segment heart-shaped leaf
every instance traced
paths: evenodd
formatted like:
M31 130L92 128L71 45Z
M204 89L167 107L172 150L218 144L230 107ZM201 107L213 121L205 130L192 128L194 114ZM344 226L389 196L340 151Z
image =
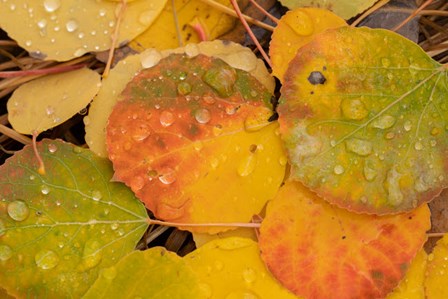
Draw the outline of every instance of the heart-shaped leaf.
M283 178L286 161L279 138L276 133L277 125L268 121L273 112L269 103L271 96L257 80L244 71L234 69L221 60L200 55L190 59L184 55L170 55L152 68L144 70L131 81L122 94L123 99L117 103L109 119L107 130L107 140L109 156L114 165L116 179L125 182L159 219L188 223L229 222L248 222L254 214L259 212L267 200L274 196ZM209 232L217 229L203 228Z
M353 211L381 214L411 210L437 196L448 183L448 143L447 132L448 106L445 101L448 93L446 68L434 61L415 44L393 32L377 29L341 27L318 35L313 41L300 49L288 68L282 89L282 97L278 108L281 133L287 149L292 166L291 177L302 182L328 201Z
M64 73L45 76L22 85L16 89L7 104L9 121L15 130L23 134L33 134L35 131L39 133L63 123L88 105L88 104L97 93L101 85L99 74L87 68Z
M123 258L114 266L102 270L100 276L88 291L82 299L118 298L160 298L185 299L206 298L203 294L199 284L198 279L185 260L161 247L157 247L142 251L135 251Z
M312 40L314 36L328 29L345 26L346 22L341 18L326 9L312 8L308 7L295 9L287 12L279 21L273 32L269 48L269 52L272 64L272 73L282 82L284 74L288 67L290 61L295 57L297 50Z
M147 217L145 208L122 183L110 182L112 175L112 168L110 162L95 155L89 151L61 141L53 140L44 140L36 145L45 164L46 174L41 176L37 171L38 165L31 146L27 146L8 160L0 168L0 286L6 289L9 293L22 298L80 298L97 277L100 269L114 265L119 259L133 249L147 227Z
M35 58L62 61L69 60L92 51L101 51L111 48L111 37L114 33L117 22L117 15L122 3L101 0L97 1L87 0L48 0L38 1L17 0L13 1L0 1L0 26L5 31ZM123 18L120 23L119 34L117 38L118 44L125 43L134 38L148 28L161 12L167 0L140 0L127 3Z
M426 240L426 232L430 227L430 212L426 204L411 212L390 216L381 216L350 213L346 210L338 208L319 198L298 182L290 181L281 187L277 197L268 204L266 216L261 225L259 242L263 259L272 273L283 285L296 294L308 298L383 298L396 287L404 276L410 262L421 248Z
M268 299L272 298L285 299L292 299L296 297L277 282L267 270L260 257L259 249L256 242L249 239L237 237L229 237L231 238L217 239L206 244L184 257L185 261L190 265L199 278L202 284L202 288L205 292L207 298L253 298Z

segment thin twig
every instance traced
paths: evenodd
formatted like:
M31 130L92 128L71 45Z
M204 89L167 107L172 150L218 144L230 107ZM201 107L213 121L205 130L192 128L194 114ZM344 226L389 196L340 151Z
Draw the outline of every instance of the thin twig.
M6 126L2 124L0 124L0 133L4 134L4 135L21 143L26 145L27 144L31 144L32 142L32 140L25 136Z
M433 2L433 0L428 0L425 2L411 14L402 22L391 30L393 31L397 31L401 28L407 23L411 20L421 11L427 6Z
M238 17L237 13L233 10L226 6L222 4L212 0L200 0L208 5L217 9L222 12L232 16L234 17ZM274 27L264 23L256 19L243 14L242 13L243 18L248 22L261 28L265 29L269 31L273 31Z
M269 57L264 50L253 33L249 26L247 22L242 16L242 14L238 4L235 0L230 0L231 4L233 5L234 9L241 21L244 27L249 35L253 41L268 65L272 68L272 65Z
M249 0L253 5L267 17L273 21L273 22L277 24L279 21L279 19L278 19L271 14L267 11L254 0Z
M26 76L43 75L61 73L65 72L79 69L87 65L85 64L78 64L80 65L75 65L59 66L43 69L36 69L17 71L0 71L0 78L7 78L22 77Z
M176 36L178 41L178 45L179 47L183 47L183 41L181 33L180 26L178 19L177 12L175 5L175 1L173 0L171 0L171 4L173 13L173 17L176 31Z
M182 223L170 222L152 219L148 218L148 223L150 224L154 224L172 227L232 227L253 228L259 228L261 227L261 223Z
M363 20L368 16L383 6L387 4L390 0L382 0L376 3L376 4L366 11L351 24L352 28L356 26Z

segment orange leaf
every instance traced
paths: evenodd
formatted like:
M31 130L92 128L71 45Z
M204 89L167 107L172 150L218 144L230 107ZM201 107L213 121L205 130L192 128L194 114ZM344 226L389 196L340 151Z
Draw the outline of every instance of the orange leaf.
M411 261L427 239L425 232L430 228L430 213L426 204L414 211L393 216L379 216L354 214L331 205L322 200L299 183L289 181L280 190L277 196L268 206L266 217L262 223L259 241L263 259L274 276L295 294L308 298L375 298L384 297L395 288L403 277Z
M122 94L123 100L116 105L109 119L107 130L108 151L116 172L115 178L126 183L159 219L186 223L231 222L248 222L275 194L283 178L286 161L279 138L276 133L277 124L267 121L273 113L269 103L271 95L257 80L244 71L234 69L219 59L199 55L191 59L184 55L172 55L162 60L154 67L143 71L130 82ZM221 229L203 229L208 232Z

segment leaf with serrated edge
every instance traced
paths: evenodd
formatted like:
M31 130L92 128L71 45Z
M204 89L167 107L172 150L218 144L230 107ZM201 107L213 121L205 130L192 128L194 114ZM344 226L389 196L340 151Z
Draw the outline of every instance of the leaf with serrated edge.
M143 251L134 251L122 259L114 266L102 269L101 273L96 281L82 299L119 298L144 298L197 299L207 298L202 292L199 285L198 279L192 270L183 259L161 247L156 247Z
M7 103L8 115L8 119L15 130L23 134L33 134L34 130L39 133L63 123L81 110L86 107L99 90L101 83L99 74L87 68L64 73L45 76L24 84L17 88Z
M316 7L333 11L336 14L345 19L349 19L355 16L364 11L374 4L377 0L280 0L281 4L291 9L302 7Z
M312 8L300 8L289 11L280 19L277 25L274 29L269 46L269 52L272 64L272 73L282 82L285 71L288 67L289 63L294 57L298 49L312 40L315 35L331 28L335 28L348 25L344 20L326 9Z
M296 294L308 298L339 298L383 298L396 287L404 276L410 262L422 247L426 240L426 232L430 227L430 211L426 204L411 212L394 215L383 216L354 214L329 204L315 195L298 182L289 181L281 188L275 199L268 204L266 215L261 225L259 241L263 259L274 276L286 287Z
M206 292L207 298L230 298L289 299L298 298L291 293L277 282L268 271L260 257L259 249L257 243L251 239L236 237L231 237L227 238L214 240L207 243L200 248L188 254L184 258L188 265L190 265L199 278L203 288Z
M396 289L385 298L388 299L425 299L425 294L424 287L425 273L427 261L427 255L424 249L421 249L414 259L413 259L405 276Z
M202 54L219 58L235 68L249 72L257 79L272 93L274 92L275 82L273 78L267 70L262 60L258 59L250 49L233 42L225 42L218 40L213 41L208 41L197 44L190 44L185 47L175 49L160 51L153 49L149 49L137 55L130 56L118 63L111 71L108 77L103 79L102 86L96 97L92 101L89 111L89 115L84 118L86 134L85 139L91 150L101 157L107 157L106 142L105 133L107 121L113 107L119 99L119 95L129 81L142 69L151 67L158 63L161 59L168 56L173 53L186 53L190 58Z
M442 239L439 240L433 250L433 252L428 255L428 259L427 268L424 286L427 299L437 299L448 298L448 283L447 285L448 277L448 234L445 234Z
M356 212L387 214L410 210L434 198L447 186L448 178L448 142L447 133L448 106L446 102L448 90L446 69L426 55L420 47L395 33L379 29L342 27L319 34L313 41L300 49L288 68L281 91L282 95L278 108L280 129L292 166L291 177L298 180L330 202Z
M79 298L96 279L101 268L112 266L123 256L132 251L147 227L147 217L145 208L134 196L130 190L120 183L110 182L113 172L109 161L98 157L88 150L57 140L46 139L36 145L45 164L46 174L41 176L37 171L38 165L31 146L27 146L4 163L0 168L0 286L6 289L9 293L19 297L54 298Z
M101 51L111 48L111 37L114 33L117 22L117 15L122 4L110 1L74 0L50 0L38 1L16 0L12 2L0 1L0 26L5 31L35 58L50 60L65 61L93 51ZM123 18L120 22L119 33L117 37L117 45L128 42L146 30L158 16L168 0L140 0L127 3L124 11Z
M125 182L159 219L181 223L196 223L247 222L262 209L266 201L274 196L284 176L286 160L277 131L277 123L267 121L273 113L269 103L271 95L256 79L246 72L232 68L221 60L201 55L192 58L174 53L149 69L145 69L130 82L122 94L123 99L117 103L109 119L107 130L108 153L115 170L115 179ZM205 232L216 232L225 228L201 227L193 230Z

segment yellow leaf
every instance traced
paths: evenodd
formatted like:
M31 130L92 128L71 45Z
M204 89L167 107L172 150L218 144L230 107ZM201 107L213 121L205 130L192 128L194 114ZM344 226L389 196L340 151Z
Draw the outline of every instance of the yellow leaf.
M173 9L170 1L155 22L146 31L131 42L130 46L138 51L152 47L160 50L176 48L187 43L196 43L201 41L197 32L194 30L192 25L199 23L203 28L209 40L213 40L227 32L233 27L236 19L217 10L211 7L199 0L175 0L174 2L177 19L183 44L179 44L177 36ZM229 0L217 0L218 3L231 7Z
M278 283L267 270L260 257L259 249L256 242L250 239L234 237L211 241L183 258L191 266L193 270L198 276L202 284L202 288L207 298L219 298L240 299L245 298L274 299L290 299L297 298Z
M34 130L39 133L63 123L89 104L89 103L99 90L101 84L99 74L89 69L85 68L69 72L50 75L34 80L17 88L7 103L8 115L9 121L15 130L23 134L32 134Z
M443 299L448 298L448 234L445 234L443 238L438 241L432 253L428 255L428 260L426 276L425 284L426 298L429 299Z
M108 1L76 0L51 0L39 1L17 0L12 2L0 1L0 26L15 40L34 57L49 60L65 61L92 51L101 51L111 48L111 37L115 29L116 21L116 12L121 4L117 2ZM162 10L167 0L140 0L128 3L119 29L118 44L126 43L148 28Z
M411 263L407 273L396 289L392 293L387 296L387 299L425 299L425 294L423 284L425 277L425 273L427 262L427 253L422 248Z
M197 248L201 247L205 244L214 240L218 239L222 239L232 237L238 237L250 239L256 241L257 241L257 237L254 229L246 228L236 228L238 229L217 233L218 234L198 233L193 233L193 237L195 244Z
M172 50L165 50L160 52L154 49L149 49L138 55L129 56L114 67L107 78L103 79L102 86L97 96L93 100L89 110L89 115L84 118L84 122L86 127L86 134L85 139L91 150L101 157L107 157L106 143L105 138L105 130L108 118L121 92L129 81L141 70L156 65L161 58L166 57L172 53L186 53L190 56L194 56L202 54L219 58L226 62L234 68L240 69L248 72L264 85L269 92L274 93L275 81L266 68L262 60L258 59L250 49L233 42L225 42L216 40L209 42L202 42L198 44L190 44L185 47Z

